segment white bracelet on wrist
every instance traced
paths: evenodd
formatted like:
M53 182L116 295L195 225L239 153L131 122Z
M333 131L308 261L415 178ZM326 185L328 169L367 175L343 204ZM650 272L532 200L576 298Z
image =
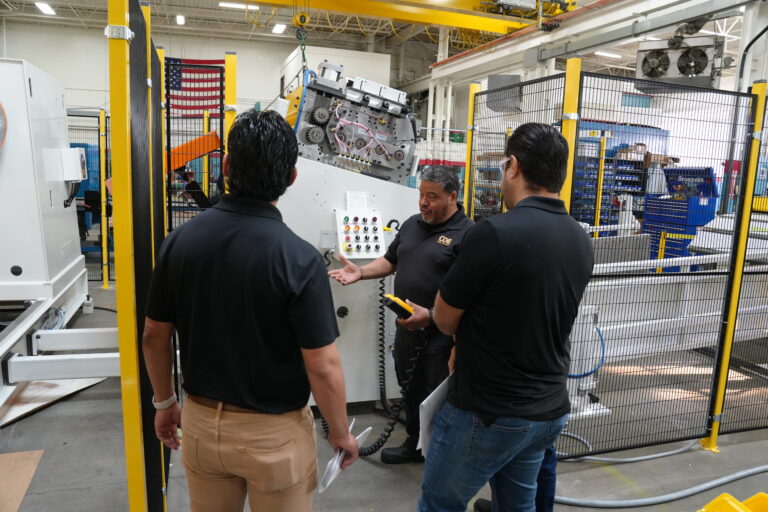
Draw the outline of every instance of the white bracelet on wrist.
M156 402L154 396L152 398L152 404L156 410L164 410L169 408L177 402L177 397L174 392L171 397L167 399L160 402Z

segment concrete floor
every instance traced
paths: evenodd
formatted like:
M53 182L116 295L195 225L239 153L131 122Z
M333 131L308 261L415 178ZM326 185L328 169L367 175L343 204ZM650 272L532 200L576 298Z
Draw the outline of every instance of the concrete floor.
M128 510L126 490L119 379L109 379L99 384L0 430L0 453L43 449L45 453L20 510L24 512L95 512ZM621 465L586 462L561 462L558 468L558 495L576 498L601 500L646 498L680 490L739 471L768 463L768 430L721 436L719 455L693 448L685 453L652 461ZM413 512L418 496L422 465L389 466L379 463L378 454L368 459L361 460L340 476L324 494L315 496L315 510L319 512L341 511L358 512ZM758 492L768 492L768 473L762 473L679 501L636 509L642 511L694 512L722 493L729 492L741 501ZM168 495L168 510L172 512L189 510L184 476L176 453L173 458ZM111 312L97 310L94 314L76 317L73 327L115 326L115 317ZM374 433L380 432L385 422L378 414L355 411L358 426L374 425ZM97 305L114 307L114 290L103 291L94 286L93 293ZM610 455L620 457L664 451L681 446L684 442ZM330 456L330 450L325 440L319 439L319 465L322 470ZM397 444L404 438L402 428L398 427L390 441L390 447ZM561 512L587 509L558 505L554 509ZM488 497L490 493L486 486L478 496Z

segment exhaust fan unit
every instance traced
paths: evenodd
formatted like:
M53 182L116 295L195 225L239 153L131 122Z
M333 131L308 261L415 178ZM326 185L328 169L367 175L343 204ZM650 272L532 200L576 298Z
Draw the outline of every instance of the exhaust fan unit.
M666 87L661 84L674 84L701 87L716 88L719 84L719 68L715 66L716 59L721 59L722 55L723 39L716 37L690 37L682 40L678 48L669 48L667 41L647 41L640 43L637 57L636 78L655 81L659 84L639 83L635 85L637 89L648 94L677 92L681 89L670 87Z

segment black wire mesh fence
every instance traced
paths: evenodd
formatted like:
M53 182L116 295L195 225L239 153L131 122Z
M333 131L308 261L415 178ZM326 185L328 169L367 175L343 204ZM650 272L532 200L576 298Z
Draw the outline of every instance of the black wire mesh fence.
M103 277L102 252L102 213L101 180L100 176L101 162L99 120L99 112L95 111L68 115L68 127L70 143L70 147L83 149L86 159L87 179L81 182L76 198L77 218L80 237L81 251L85 258L89 281L101 281ZM111 269L113 260L110 256L108 263ZM111 236L108 240L108 247L111 247ZM107 215L112 207L107 206ZM106 204L109 205L109 197Z
M574 410L567 430L576 437L561 437L561 451L571 455L605 452L705 436L710 411L725 295L728 289L729 261L733 232L717 227L716 212L733 211L732 198L721 196L723 174L744 167L750 122L750 95L668 85L653 82L583 73L571 213L590 231L594 242L596 266L572 338L572 373L580 377L568 380Z
M754 180L754 210L750 218L745 221L749 223L749 236L747 244L747 256L742 280L738 313L722 418L721 432L725 433L764 428L768 428L768 189L768 138L765 127L766 116L763 123L757 170ZM726 225L733 223L734 215L724 215L722 221ZM736 197L743 194L743 187L737 187Z
M169 230L174 229L199 213L209 208L224 191L224 183L221 171L221 161L223 156L224 90L224 60L202 60L166 58L166 118L167 200Z
M114 282L115 278L114 251L113 224L113 218L110 214L108 217L108 238L109 236L108 251L109 254L108 263L109 280ZM106 118L106 143L106 179L111 181L112 175L111 146L110 127L111 119L108 115ZM109 212L111 213L111 203L112 205L111 192L107 186L107 195Z
M433 129L421 128L417 145L416 153L419 157L416 175L408 180L407 185L417 189L419 185L418 180L421 172L431 169L440 168L455 173L459 181L458 199L466 208L466 203L463 196L466 155L466 130L448 129Z
M732 274L733 225L743 185L740 180L746 167L752 127L753 96L588 73L581 74L578 124L570 211L593 239L596 265L571 336L571 374L568 383L573 412L566 432L557 445L563 456L580 456L706 436L716 389L717 362L723 342L723 312ZM562 117L564 74L484 92L476 95L470 181L474 220L503 212L499 183L505 138L523 122L539 122L559 126ZM768 261L754 260L746 270L734 355L744 360L732 369L726 408L733 408L728 429L760 428L766 424L768 401L765 392L768 357L765 347ZM768 234L768 214L754 214L752 243L757 249L764 225ZM761 161L757 191L768 189L768 161Z
M501 212L504 208L501 193L501 166L504 156L506 138L520 125L529 122L547 123L559 126L562 114L562 105L565 81L565 74L559 74L544 78L520 83L477 93L475 97L472 142L472 159L470 171L469 194L472 200L466 202L468 213L476 221Z

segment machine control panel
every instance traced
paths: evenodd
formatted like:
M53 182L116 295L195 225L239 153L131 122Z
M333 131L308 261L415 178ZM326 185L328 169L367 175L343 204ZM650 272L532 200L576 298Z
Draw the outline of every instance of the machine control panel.
M335 215L335 222L337 238L337 249L336 254L343 254L348 260L359 259L374 259L384 255L387 247L384 241L384 230L380 212L368 210L336 210Z

